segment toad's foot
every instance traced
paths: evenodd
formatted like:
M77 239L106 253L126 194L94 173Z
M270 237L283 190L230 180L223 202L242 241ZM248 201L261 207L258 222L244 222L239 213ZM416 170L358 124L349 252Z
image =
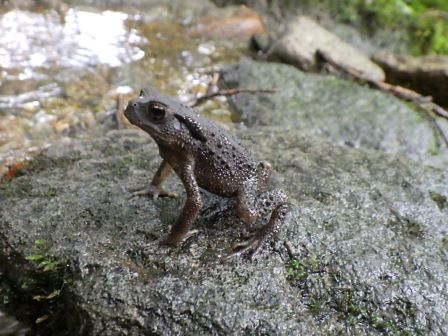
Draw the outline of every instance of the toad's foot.
M178 246L180 245L188 239L199 232L198 230L191 230L186 233L181 235L171 233L169 234L164 238L160 240L159 245Z
M196 230L191 230L181 237L175 236L171 234L161 237L149 243L144 245L143 248L146 249L156 246L172 246L176 247L180 245L191 237L198 233L200 231Z
M169 197L173 198L178 196L177 195L176 193L167 191L161 187L157 187L151 184L147 187L142 189L130 190L132 194L131 197L140 196L151 196L155 201L159 196L162 197Z
M235 244L232 252L229 256L240 256L248 252L251 261L260 250L264 242L268 240L277 232L279 227L284 221L288 207L287 203L282 203L275 208L272 212L269 222L263 226L256 232L244 241L240 243Z
M234 244L232 251L229 255L229 257L237 256L238 257L243 255L247 253L250 259L254 259L255 255L260 251L261 247L266 239L266 235L261 235L257 233L247 238L245 241L238 243Z

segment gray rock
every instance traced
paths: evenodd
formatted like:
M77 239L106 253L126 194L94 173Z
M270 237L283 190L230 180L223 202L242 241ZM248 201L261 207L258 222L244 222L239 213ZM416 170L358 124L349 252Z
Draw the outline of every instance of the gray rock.
M404 155L417 161L442 167L448 165L448 151L424 113L413 106L392 96L350 81L324 75L304 73L288 65L256 62L245 59L234 65L230 66L222 71L220 86L228 88L277 88L276 94L253 94L243 93L232 96L228 99L236 112L235 119L243 121L249 126L266 125L276 125L284 128L286 132L297 132L326 138L333 142L350 146L378 149L386 152ZM437 121L448 135L448 122L444 120Z
M1 335L8 336L25 336L30 333L30 329L22 325L12 317L7 315L2 312L0 312L0 326L2 327L1 331Z
M274 60L279 59L284 62L296 66L302 70L311 71L316 71L318 68L318 60L315 53L319 50L323 51L339 64L353 68L360 72L365 76L374 80L384 80L385 76L383 70L374 63L364 54L359 50L348 44L343 41L337 36L328 31L312 19L305 16L298 16L291 20L287 25L284 33L280 37L271 47L268 53L270 59Z
M200 233L176 249L144 246L154 239L149 232L160 234L176 219L185 198L182 185L174 176L167 181L167 188L182 194L179 199L160 199L130 198L127 189L147 183L160 161L155 144L145 135L136 131L113 131L94 140L75 140L54 145L34 161L26 173L0 188L0 265L5 268L8 281L16 282L15 291L36 318L47 314L49 318L38 325L42 334L63 330L69 335L244 335L327 335L331 333L370 334L399 333L441 335L448 333L448 292L447 219L448 173L373 150L348 148L276 127L262 127L239 135L255 151L258 157L269 160L277 170L276 183L282 184L290 196L290 212L277 240L263 249L263 253L253 262L242 259L223 259L233 242L240 239L245 230L228 209L229 202L206 194L204 209L196 226ZM281 243L287 239L296 253L292 263ZM42 261L58 262L58 266L44 272ZM20 264L21 277L11 273ZM44 298L36 301L36 294Z
M448 106L448 56L429 56L415 57L403 55L396 55L388 53L379 53L373 56L374 61L380 65L386 73L388 82L405 86L413 89L425 95L432 96L437 103Z

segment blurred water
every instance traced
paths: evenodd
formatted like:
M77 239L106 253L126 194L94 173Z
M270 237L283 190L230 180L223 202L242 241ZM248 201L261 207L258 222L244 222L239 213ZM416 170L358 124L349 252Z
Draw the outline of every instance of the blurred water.
M69 89L82 94L88 103L107 94L107 85L100 87L87 78L87 84L82 84L80 80L86 73L94 73L100 66L103 72L95 77L107 76L107 71L143 58L145 53L140 46L148 42L140 33L127 25L130 15L122 12L86 10L68 8L64 11L50 10L39 12L12 10L0 15L0 177L4 175L14 163L26 160L30 155L67 133L72 125L92 123L92 106L83 106L72 93L69 101L66 92L68 85L79 86L84 90ZM97 89L89 89L88 84Z
M126 28L125 24L128 14L110 11L95 13L70 8L64 15L52 10L46 13L34 13L17 10L13 10L3 15L0 20L0 64L3 69L19 68L23 69L16 75L18 79L27 79L33 76L34 68L43 67L83 67L104 64L114 67L140 59L144 56L144 52L134 44L146 42L135 30Z

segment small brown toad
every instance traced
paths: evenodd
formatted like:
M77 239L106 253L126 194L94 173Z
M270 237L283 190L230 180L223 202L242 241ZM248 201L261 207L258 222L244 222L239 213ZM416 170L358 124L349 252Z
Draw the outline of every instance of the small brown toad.
M236 199L236 213L243 222L250 223L259 218L267 218L267 223L246 240L235 245L232 254L237 255L247 254L251 257L255 256L264 242L277 230L284 220L287 209L287 195L281 190L266 191L267 182L272 172L271 165L267 162L254 160L247 149L228 131L216 124L202 117L193 109L182 104L176 99L161 94L153 88L147 88L141 91L139 97L130 101L125 111L125 115L130 122L147 132L156 142L163 160L148 187L135 193L136 195L171 196L175 195L162 188L162 184L173 169L183 183L188 197L180 215L170 232L160 243L176 246L190 236L192 227L203 204L199 187L217 195Z

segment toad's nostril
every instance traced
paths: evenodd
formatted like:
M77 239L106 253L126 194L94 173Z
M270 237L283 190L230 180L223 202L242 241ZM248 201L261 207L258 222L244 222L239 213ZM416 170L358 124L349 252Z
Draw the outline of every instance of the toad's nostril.
M137 103L133 103L132 105L135 109L137 107Z

